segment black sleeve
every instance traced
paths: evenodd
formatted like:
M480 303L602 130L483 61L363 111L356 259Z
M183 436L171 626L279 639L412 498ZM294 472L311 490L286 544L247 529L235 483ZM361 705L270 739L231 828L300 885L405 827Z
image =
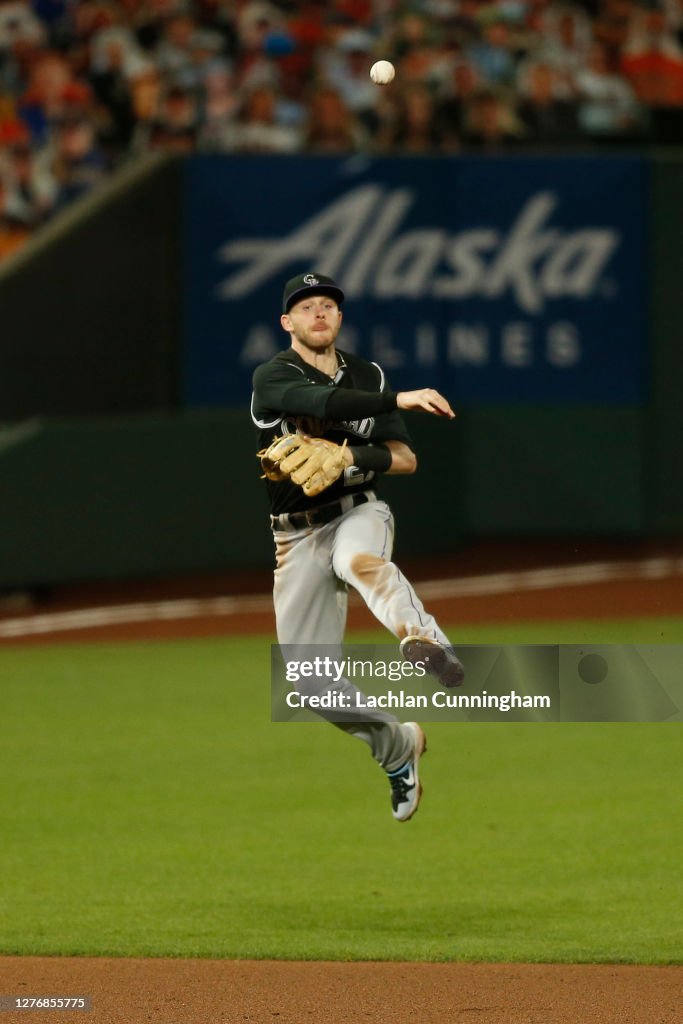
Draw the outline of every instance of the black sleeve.
M376 415L397 409L396 394L386 391L379 393L335 388L310 382L295 366L286 365L275 367L264 364L255 371L253 379L255 401L258 408L280 412L290 415L308 415L323 419L350 419Z
M359 418L387 413L397 408L397 397L395 393L387 391L377 393L363 391L334 389L329 396L326 406L326 415L332 419L340 419Z
M255 406L260 409L294 415L308 415L320 418L324 417L325 405L328 395L328 389L321 385L312 384L297 367L287 364L263 364L254 371L253 380Z
M393 459L390 449L384 444L377 444L371 443L360 447L351 447L354 461L354 465L364 473L371 471L378 473L386 473L391 467Z

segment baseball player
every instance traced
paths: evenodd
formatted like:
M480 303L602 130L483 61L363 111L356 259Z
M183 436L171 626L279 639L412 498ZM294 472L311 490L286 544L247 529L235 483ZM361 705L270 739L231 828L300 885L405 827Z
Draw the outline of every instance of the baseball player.
M284 287L281 325L290 338L290 347L256 369L253 377L252 418L259 432L261 461L271 501L271 523L275 545L274 602L278 640L281 645L342 645L349 585L355 588L378 620L399 639L403 658L421 664L445 686L461 685L464 669L434 618L426 611L410 583L391 560L394 531L393 515L387 504L376 497L375 480L383 473L413 473L418 464L399 410L418 410L452 419L455 415L447 400L432 388L396 393L388 388L381 366L337 349L336 340L342 321L343 290L330 278L318 273L305 273L288 280ZM417 765L426 748L425 734L416 722L400 723L392 714L368 710L361 720L340 721L336 714L322 715L366 743L390 780L393 818L408 821L417 810L422 791ZM312 679L297 686L328 693L331 681ZM342 680L338 688L349 693L358 693L350 681Z

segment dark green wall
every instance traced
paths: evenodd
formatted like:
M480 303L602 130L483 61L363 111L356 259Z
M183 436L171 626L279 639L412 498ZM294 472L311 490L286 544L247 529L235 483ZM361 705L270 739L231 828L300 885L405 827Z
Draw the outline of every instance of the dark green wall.
M222 413L59 422L39 422L0 431L0 588L65 580L120 577L199 570L266 562L270 555L265 496L260 491L255 457L246 443L234 444L234 428L237 423L243 436L251 434L244 416Z
M496 407L465 410L462 419L463 476L464 528L472 534L635 533L644 531L643 458L641 410L626 408L560 407Z
M94 415L166 409L177 405L177 341L180 310L178 243L180 228L180 165L173 159L161 158L124 172L99 193L93 193L66 210L23 251L0 268L0 422L35 416Z
M679 531L683 528L683 400L681 396L683 385L683 153L676 154L661 153L652 161L651 220L650 318L651 352L651 393L644 417L646 453L644 490L648 528L654 532Z
M96 419L33 421L0 429L0 588L102 578L131 577L273 564L267 505L255 455L255 439L246 410ZM419 472L411 477L384 478L380 491L396 512L398 555L455 552L467 535L544 533L630 533L642 530L641 449L637 414L586 409L557 414L555 410L465 410L454 423L413 413L407 419L419 453Z

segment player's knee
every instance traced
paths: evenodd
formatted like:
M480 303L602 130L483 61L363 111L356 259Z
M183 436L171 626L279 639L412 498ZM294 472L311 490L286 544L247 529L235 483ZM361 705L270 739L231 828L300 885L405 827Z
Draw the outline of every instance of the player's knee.
M358 580L369 585L375 585L386 573L387 567L391 564L384 559L373 554L365 553L357 553L350 558L349 567L352 576Z

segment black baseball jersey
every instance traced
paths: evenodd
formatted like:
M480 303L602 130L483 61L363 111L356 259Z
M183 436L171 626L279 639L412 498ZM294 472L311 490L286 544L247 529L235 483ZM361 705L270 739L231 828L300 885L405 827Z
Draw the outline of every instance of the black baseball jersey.
M360 418L329 418L325 412L332 391L349 391L349 401L353 407L355 392L385 394L387 407L392 403L382 369L376 364L337 349L339 367L333 379L306 362L291 347L257 368L254 374L251 414L258 431L259 449L267 447L275 437L298 431L340 443L346 439L350 448L397 439L413 449L413 443L407 431L400 413L395 409ZM279 482L266 481L273 515L304 510L332 501L343 495L366 489L376 475L373 471L364 473L355 466L347 468L340 478L320 495L313 498L306 497L301 488L287 480ZM336 408L343 407L345 397L336 394Z

